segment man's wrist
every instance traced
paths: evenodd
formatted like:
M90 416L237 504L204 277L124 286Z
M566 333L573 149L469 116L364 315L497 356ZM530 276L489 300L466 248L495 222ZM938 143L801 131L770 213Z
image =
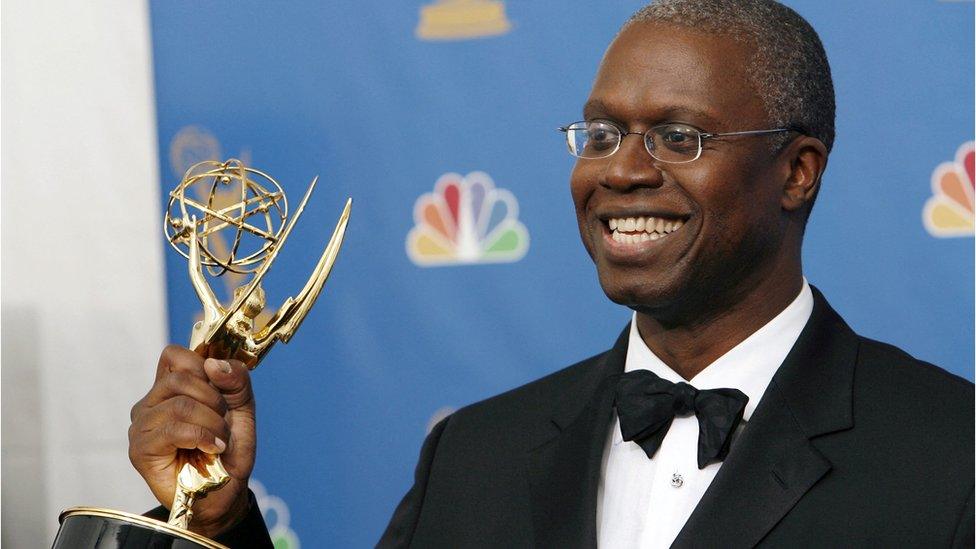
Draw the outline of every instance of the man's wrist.
M243 492L239 497L234 499L229 510L217 520L212 522L196 521L191 521L190 529L195 532L211 539L215 539L225 533L231 530L245 520L251 509L252 505L256 505L253 500L253 496L249 489L245 488Z
M245 547L262 549L264 548L273 549L273 545L262 515L253 493L248 489L248 494L246 511L240 521L230 526L219 535L211 539L232 548L239 547Z

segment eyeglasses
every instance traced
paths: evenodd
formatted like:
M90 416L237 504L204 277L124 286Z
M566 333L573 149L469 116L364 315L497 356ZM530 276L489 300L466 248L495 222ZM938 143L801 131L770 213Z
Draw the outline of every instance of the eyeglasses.
M756 135L798 131L794 128L783 128L722 133L711 133L703 132L692 126L680 123L670 123L653 127L644 132L628 132L612 123L602 120L580 121L558 129L566 134L567 143L570 154L578 158L597 159L612 156L619 148L623 137L630 135L643 135L646 150L653 158L666 163L688 163L701 157L703 140L720 137Z

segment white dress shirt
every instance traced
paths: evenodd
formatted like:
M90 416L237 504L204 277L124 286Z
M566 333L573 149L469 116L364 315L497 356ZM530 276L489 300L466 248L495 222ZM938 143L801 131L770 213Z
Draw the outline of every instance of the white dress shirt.
M614 419L605 448L597 505L598 545L607 548L654 548L670 546L692 513L722 464L713 462L699 471L697 461L699 428L696 415L675 418L653 459L649 459L637 442L623 441L618 419ZM737 388L749 397L739 429L749 420L773 376L794 344L814 309L812 294L805 278L802 289L793 302L769 322L708 366L688 382L698 389ZM624 371L647 369L662 378L676 383L684 380L650 351L639 334L634 313Z

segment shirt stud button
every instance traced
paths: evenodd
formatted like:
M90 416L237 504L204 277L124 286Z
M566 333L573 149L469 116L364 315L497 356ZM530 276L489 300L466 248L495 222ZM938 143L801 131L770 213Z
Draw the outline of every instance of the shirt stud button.
M681 475L677 473L674 473L671 479L671 486L674 488L678 488L683 487L684 481Z

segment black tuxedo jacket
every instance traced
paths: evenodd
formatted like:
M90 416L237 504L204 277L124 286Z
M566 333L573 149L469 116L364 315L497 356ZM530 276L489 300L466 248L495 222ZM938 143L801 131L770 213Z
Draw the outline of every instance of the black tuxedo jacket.
M811 318L733 446L722 467L674 543L673 547L973 547L974 439L974 385L888 345L859 337L847 326L817 290ZM517 389L457 411L434 428L423 445L413 486L398 506L379 547L595 547L597 491L605 442L612 418L612 379L623 371L628 337L627 329L609 351Z

